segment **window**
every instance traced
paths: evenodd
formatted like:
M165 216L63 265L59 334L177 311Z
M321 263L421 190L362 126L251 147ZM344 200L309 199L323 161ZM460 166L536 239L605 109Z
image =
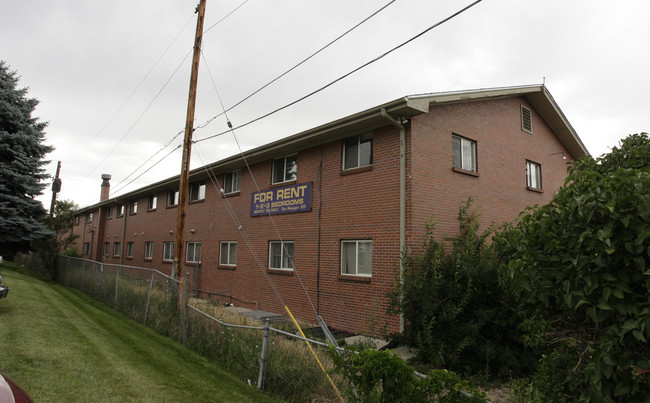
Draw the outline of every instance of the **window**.
M201 182L197 182L190 185L190 202L196 201L203 200L205 199L205 195L206 187L205 183Z
M83 254L89 254L90 247L90 243L88 242L84 242L83 245Z
M341 274L345 275L368 276L372 275L372 240L347 240L341 242Z
M133 215L137 214L138 206L138 202L136 201L134 201L130 203L130 214Z
M92 214L88 214L86 218L86 222L88 223L92 223L93 221L93 214L91 213Z
M107 220L108 219L112 218L112 210L113 212L112 206L109 206L105 208L106 216Z
M371 165L373 162L373 149L372 151L373 140L370 134L352 137L344 140L343 157L343 169L351 169Z
M153 259L153 242L145 242L145 248L144 255L145 259Z
M237 243L228 241L229 242L220 242L220 264L227 266L235 266L237 258Z
M119 242L114 242L113 247L113 255L117 257L121 255L121 243Z
M271 241L270 244L270 249L269 268L274 269L279 269L292 270L294 267L293 261L294 255L294 242L278 241Z
M117 210L117 217L119 217L123 216L125 211L125 207L124 205L120 205Z
M129 258L133 258L133 253L134 243L132 242L127 242L126 249L126 257Z
M541 165L537 163L530 161L526 161L526 179L527 187L533 189L537 189L542 190L541 171Z
M296 180L297 176L297 156L293 155L275 159L273 161L273 170L272 183L280 183L289 181Z
M240 182L241 170L235 170L235 171L224 173L224 194L228 194L238 192L240 191Z
M521 108L521 124L522 130L528 133L532 134L532 117L531 110L528 108L522 105Z
M198 242L187 242L186 253L186 262L191 263L201 263L201 248L202 244Z
M452 135L452 142L453 167L464 170L473 172L477 172L476 155L476 142L472 140L456 135Z
M74 225L79 225L79 216L75 216L74 219Z
M179 199L179 191L177 190L175 191L170 191L168 192L167 205L170 206L174 206L178 205Z
M104 256L108 256L110 252L110 243L108 242L104 242L103 249L103 254Z
M166 261L172 261L174 256L174 242L164 242L163 245L163 260Z
M156 209L157 207L157 194L155 195L150 195L148 199L148 210L151 211Z

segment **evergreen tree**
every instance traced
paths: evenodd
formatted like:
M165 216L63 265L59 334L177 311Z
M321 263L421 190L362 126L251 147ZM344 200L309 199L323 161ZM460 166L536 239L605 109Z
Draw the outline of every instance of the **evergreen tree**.
M36 198L48 184L42 182L49 177L42 168L49 162L43 159L45 155L53 150L52 146L43 144L47 123L40 122L32 114L38 103L37 99L27 97L28 88L17 88L19 79L15 71L11 71L4 61L0 61L0 254L11 257L15 252L28 246L30 241L49 237L54 234L41 222L46 210Z

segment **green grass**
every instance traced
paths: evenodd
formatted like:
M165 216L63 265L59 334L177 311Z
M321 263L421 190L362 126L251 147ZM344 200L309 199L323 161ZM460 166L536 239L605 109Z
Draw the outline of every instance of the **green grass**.
M0 272L10 289L8 298L0 300L0 371L12 377L37 401L168 401L217 402L276 401L224 371L220 367L147 328L137 324L78 291L38 278L38 274L6 261L0 267Z

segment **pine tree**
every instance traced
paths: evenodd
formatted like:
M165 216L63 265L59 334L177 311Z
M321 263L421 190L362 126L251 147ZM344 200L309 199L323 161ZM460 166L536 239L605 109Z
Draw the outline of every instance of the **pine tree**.
M48 184L42 182L49 177L45 172L44 167L49 161L43 159L46 154L52 151L54 147L44 144L46 123L38 121L32 114L38 103L37 99L27 97L28 88L18 88L19 77L15 71L11 71L4 61L0 61L0 254L12 256L17 250L24 249L30 241L50 237L52 233L42 222L46 210L36 198Z

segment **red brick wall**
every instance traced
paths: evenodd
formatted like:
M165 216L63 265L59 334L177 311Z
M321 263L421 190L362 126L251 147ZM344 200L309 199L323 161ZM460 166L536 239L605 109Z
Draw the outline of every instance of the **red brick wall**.
M201 290L233 296L236 305L283 313L285 303L298 318L314 323L317 308L329 327L358 332L377 332L387 323L389 332L399 330L399 318L386 316L388 292L395 277L399 254L399 131L390 125L373 133L373 167L344 174L342 170L342 142L338 141L300 151L297 155L298 171L296 183L312 182L312 211L256 217L250 217L250 195L258 190L249 172L242 166L240 193L223 199L216 184L206 180L206 200L188 205L185 240L202 243L202 260L199 284ZM456 233L458 206L470 196L475 200L474 205L482 214L482 226L513 220L526 206L549 201L562 182L566 173L565 161L558 152L568 153L533 109L533 135L521 131L520 104L530 107L522 97L430 107L430 113L414 117L407 127L407 243L415 251L421 246L425 222L432 217L438 221L437 233ZM114 207L113 218L104 220L103 232L93 248L100 251L105 240L112 242L106 262L156 268L170 274L171 263L162 263L163 241L173 241L177 209L166 207L167 193L159 192L157 210L147 212L147 198L139 199L137 215L129 215L128 200L118 200L127 205L125 217L118 217ZM370 239L373 243L372 278L340 276L341 239ZM479 177L452 171L452 132L477 141ZM294 241L296 271L268 270L269 240ZM526 190L526 158L542 165L543 193ZM238 245L237 267L233 269L219 266L219 244L223 241L236 241ZM250 167L260 190L271 189L271 160ZM114 241L122 242L122 255L126 254L126 242L135 242L133 259L112 256ZM154 242L153 260L144 261L144 242ZM182 274L194 272L192 264L184 264ZM223 172L215 172L217 182L223 182Z

